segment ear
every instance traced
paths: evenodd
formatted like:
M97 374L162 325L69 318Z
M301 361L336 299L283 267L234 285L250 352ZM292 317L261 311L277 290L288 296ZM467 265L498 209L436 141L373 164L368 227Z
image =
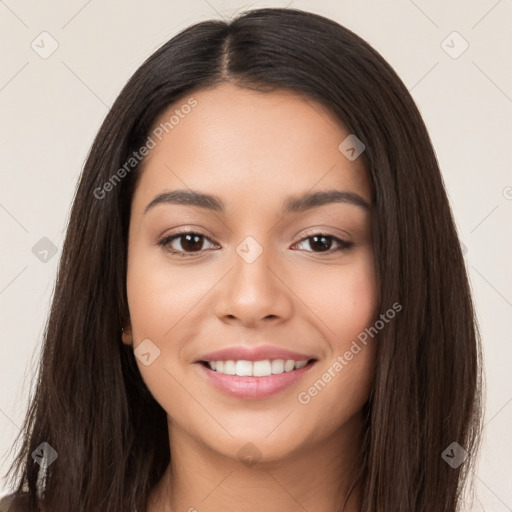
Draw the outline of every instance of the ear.
M122 342L127 345L132 345L133 343L133 339L132 335L131 326L125 326L122 331Z

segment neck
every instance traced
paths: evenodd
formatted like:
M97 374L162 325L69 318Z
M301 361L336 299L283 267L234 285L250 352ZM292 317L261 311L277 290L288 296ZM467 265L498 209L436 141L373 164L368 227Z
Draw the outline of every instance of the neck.
M325 512L356 512L360 510L361 494L359 485L352 487L357 477L357 455L361 447L363 427L362 415L356 415L332 436L321 441L312 440L309 448L302 447L285 458L271 460L262 454L261 459L251 465L223 454L199 442L177 426L169 422L169 435L171 450L171 464L151 495L147 512L174 512L178 511L197 512L218 512L231 509L240 512L254 512L262 510L278 510L282 512L321 510Z

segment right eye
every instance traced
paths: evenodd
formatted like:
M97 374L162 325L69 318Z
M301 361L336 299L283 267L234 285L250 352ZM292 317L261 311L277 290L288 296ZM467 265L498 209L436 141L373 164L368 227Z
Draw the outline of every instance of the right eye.
M190 256L202 252L202 248L205 240L212 244L215 248L216 245L205 235L199 233L187 231L167 236L160 240L157 244L163 247L165 251L182 256ZM180 248L175 246L182 246Z

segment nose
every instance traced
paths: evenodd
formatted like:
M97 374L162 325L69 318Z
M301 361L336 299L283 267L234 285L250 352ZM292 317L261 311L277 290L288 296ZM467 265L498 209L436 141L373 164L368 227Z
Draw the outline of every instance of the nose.
M257 327L261 322L262 326L268 322L280 323L289 319L293 311L293 294L286 282L286 278L280 267L272 259L269 251L264 251L252 263L245 260L237 254L234 255L233 267L226 277L220 282L215 304L216 315L224 322L238 323L248 327Z

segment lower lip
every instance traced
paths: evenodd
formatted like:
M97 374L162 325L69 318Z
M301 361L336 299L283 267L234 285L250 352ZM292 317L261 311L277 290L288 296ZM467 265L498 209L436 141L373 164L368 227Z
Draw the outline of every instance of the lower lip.
M207 367L202 363L198 363L203 374L209 379L212 384L220 390L228 394L237 398L253 400L264 399L280 392L294 384L304 376L314 365L316 361L313 361L302 368L288 372L261 377L229 375L217 372Z

